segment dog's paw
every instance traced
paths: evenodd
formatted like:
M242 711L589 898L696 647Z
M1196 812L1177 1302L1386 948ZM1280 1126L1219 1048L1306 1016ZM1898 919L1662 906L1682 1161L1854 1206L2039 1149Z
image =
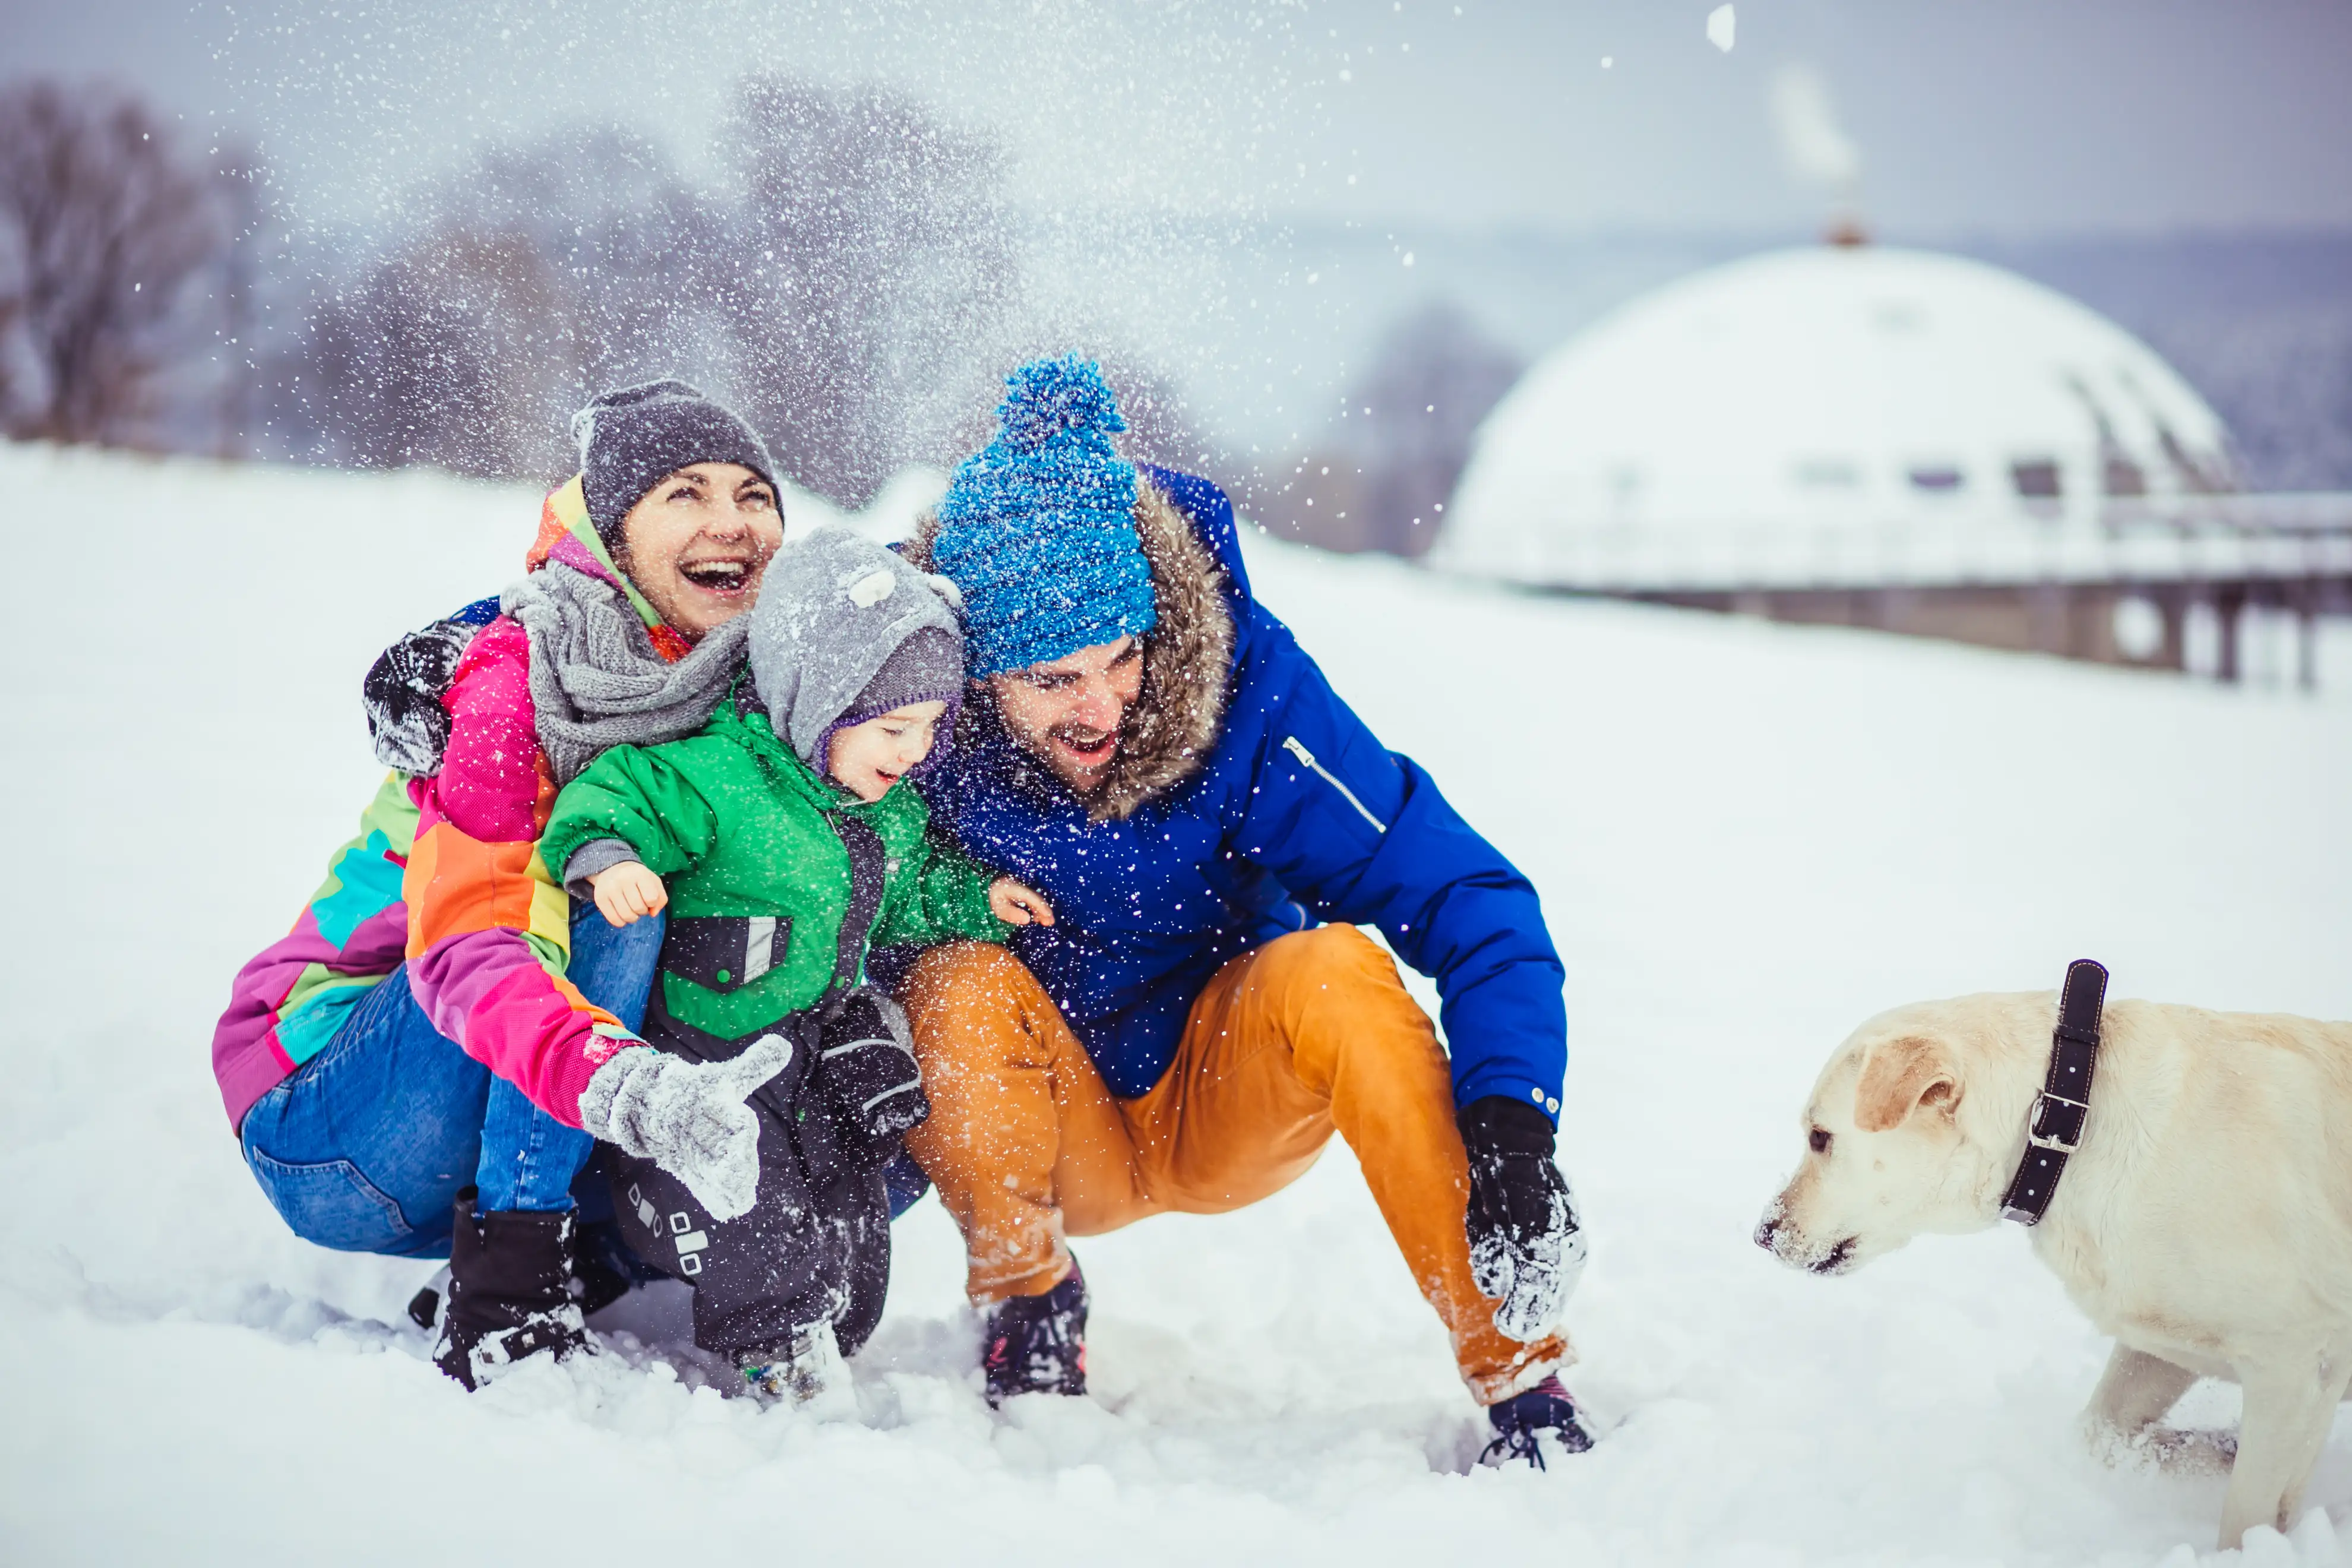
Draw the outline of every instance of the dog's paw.
M2238 1434L2226 1429L2184 1428L2154 1426L2128 1434L2093 1415L2084 1418L2084 1436L2093 1456L2111 1468L2145 1470L2176 1475L2221 1477L2229 1474L2237 1454Z

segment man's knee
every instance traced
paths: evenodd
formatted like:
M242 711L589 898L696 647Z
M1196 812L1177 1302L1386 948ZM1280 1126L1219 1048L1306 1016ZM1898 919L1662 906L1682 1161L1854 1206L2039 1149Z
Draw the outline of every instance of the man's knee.
M914 963L900 991L919 1058L928 1071L996 1059L1030 1032L1029 1022L1039 1005L1050 1005L1038 984L1019 959L999 944L961 941L929 949Z
M910 991L956 992L968 990L1009 991L1036 984L1025 967L1005 946L992 942L953 941L923 950L910 968L906 987Z
M1025 987L1034 989L1035 983L1024 965L1005 947L993 943L961 940L928 949L913 963L900 989L902 1003L919 1031L928 1016L1017 1005Z
M1302 1058L1301 1067L1310 1077L1335 1070L1341 1059L1378 1065L1384 1078L1391 1068L1411 1068L1414 1081L1445 1075L1444 1057L1427 1015L1404 986L1394 961L1386 951L1353 924L1332 924L1281 937L1260 952L1265 972L1252 981L1265 985L1281 1015L1286 1016L1295 1048L1304 1047L1316 1066Z
M1321 1005L1396 1011L1401 1006L1418 1015L1420 1010L1404 988L1393 959L1355 925L1335 923L1282 936L1260 951L1257 965L1263 984Z

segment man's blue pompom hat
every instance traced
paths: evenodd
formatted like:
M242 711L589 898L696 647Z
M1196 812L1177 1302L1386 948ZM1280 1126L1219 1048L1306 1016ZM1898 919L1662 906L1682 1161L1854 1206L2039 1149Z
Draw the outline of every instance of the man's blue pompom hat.
M958 467L937 512L940 527L931 547L931 567L954 582L964 598L968 673L977 679L1059 659L1080 649L1150 631L1158 620L1149 566L1132 519L1138 479L1134 466L1116 455L1108 437L1127 427L1097 364L1069 355L1026 363L1009 375L996 437Z

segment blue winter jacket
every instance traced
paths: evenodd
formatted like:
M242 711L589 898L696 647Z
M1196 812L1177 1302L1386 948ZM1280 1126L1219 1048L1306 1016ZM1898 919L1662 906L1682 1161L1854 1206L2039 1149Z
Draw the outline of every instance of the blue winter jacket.
M1531 883L1456 814L1417 763L1387 750L1338 696L1290 631L1251 596L1229 500L1205 479L1145 468L1189 520L1225 573L1236 635L1222 739L1201 771L1122 820L1096 823L1066 790L1045 789L992 714L943 757L924 785L938 821L975 858L1034 887L1052 902L1057 923L1018 929L1011 943L1085 1044L1113 1094L1128 1099L1150 1091L1170 1067L1191 1005L1224 962L1278 936L1324 921L1376 925L1402 959L1438 982L1457 1105L1496 1094L1538 1106L1556 1118L1565 1068L1564 975Z

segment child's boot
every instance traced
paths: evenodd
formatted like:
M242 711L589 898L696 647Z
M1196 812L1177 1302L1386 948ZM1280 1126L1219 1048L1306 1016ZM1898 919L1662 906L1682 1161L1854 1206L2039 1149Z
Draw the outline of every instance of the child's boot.
M588 1347L583 1312L572 1293L574 1213L509 1211L476 1215L474 1189L467 1188L457 1198L447 1300L433 1360L444 1372L471 1391L509 1364L533 1354L551 1353L559 1361Z
M849 1371L840 1351L834 1325L826 1321L795 1332L786 1343L770 1352L739 1356L738 1365L752 1393L764 1402L784 1403L819 1414L856 1414Z
M1012 1297L988 1309L983 1363L989 1405L995 1407L1016 1394L1043 1392L1081 1396L1086 1391L1085 1337L1088 1303L1083 1278L1074 1259L1069 1275L1043 1295Z

